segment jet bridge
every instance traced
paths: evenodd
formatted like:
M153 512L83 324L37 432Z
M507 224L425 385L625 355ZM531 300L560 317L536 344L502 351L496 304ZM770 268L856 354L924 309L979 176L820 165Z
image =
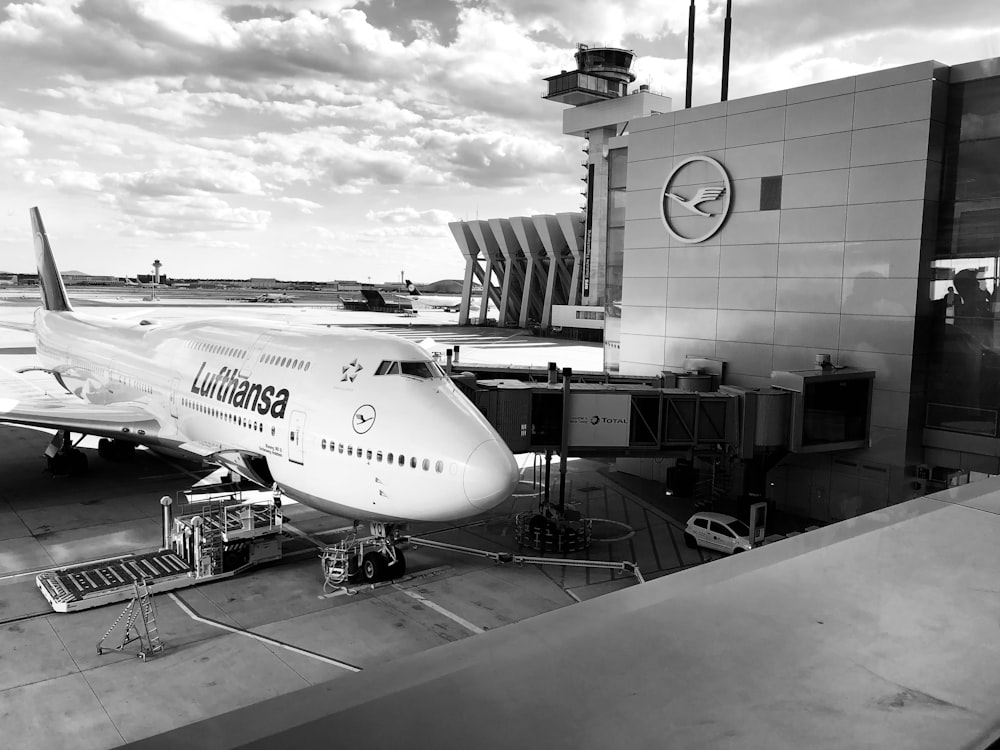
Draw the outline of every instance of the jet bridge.
M671 470L678 493L705 500L764 497L767 472L789 453L814 453L863 448L869 444L874 371L832 366L826 361L813 370L771 373L771 388L743 388L718 385L723 363L710 363L718 372L665 373L657 379L600 380L594 373L576 380L570 368L564 368L562 382L557 382L552 364L545 382L534 381L535 373L527 373L528 379L500 378L480 379L462 374L453 376L515 453L544 453L546 457L545 500L548 504L549 466L553 452L563 457L584 456L649 458L670 456L686 459ZM566 462L560 462L560 500L555 514L562 516ZM701 485L695 461L711 467ZM667 381L682 387L663 387Z
M565 456L659 456L726 449L743 459L778 448L797 453L825 452L865 447L870 439L872 392L876 372L845 367L772 373L770 389L718 386L708 374L685 374L670 378L614 378L589 372L577 377L569 367L563 370L561 382L556 379L551 365L545 382L536 378L541 372L512 368L505 378L501 368L491 367L488 378L477 379L474 374L455 373L451 376L478 407L515 453L556 451ZM662 387L671 380L683 387Z
M735 446L740 438L738 400L731 394L719 392L704 393L629 384L573 383L566 385L497 379L476 381L471 393L472 399L515 453L556 451L569 456L652 456L699 448L713 450L722 445Z

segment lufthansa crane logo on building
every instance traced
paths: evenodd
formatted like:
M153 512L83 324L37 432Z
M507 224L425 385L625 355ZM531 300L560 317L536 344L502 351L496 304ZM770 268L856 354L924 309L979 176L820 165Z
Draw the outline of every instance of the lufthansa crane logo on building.
M695 244L707 240L720 230L729 215L731 200L731 183L725 168L716 160L706 156L696 155L685 158L676 165L667 177L663 187L661 216L667 231L677 241L688 244Z

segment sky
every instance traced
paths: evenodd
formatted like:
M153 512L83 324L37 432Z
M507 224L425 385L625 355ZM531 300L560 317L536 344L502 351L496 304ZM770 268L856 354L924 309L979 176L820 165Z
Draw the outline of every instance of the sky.
M582 139L561 134L563 105L542 99L545 77L573 68L577 42L634 49L636 80L683 108L689 0L261 0L0 0L0 272L34 272L28 207L40 206L61 270L122 277L148 273L156 258L169 278L277 278L285 280L431 281L462 277L465 265L447 222L581 210ZM932 59L951 65L1000 55L1000 11L993 0L734 0L729 99ZM719 101L724 0L697 0L693 105Z

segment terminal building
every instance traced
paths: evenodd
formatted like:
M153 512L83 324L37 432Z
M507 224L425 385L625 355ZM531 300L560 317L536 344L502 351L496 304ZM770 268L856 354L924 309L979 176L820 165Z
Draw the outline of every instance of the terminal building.
M1000 474L1000 296L996 294L1000 253L1000 58L950 66L933 61L676 111L669 100L642 87L630 93L632 52L580 45L577 70L550 77L547 99L571 105L563 113L563 132L582 137L586 201L583 214L457 222L450 227L468 263L467 280L486 279L502 290L501 325L535 319L547 326L602 328L606 372L646 376L708 363L721 374L718 384L744 389L789 387L788 373L806 375L825 359L832 366L875 372L865 446L819 453L796 449L768 468L766 488L776 507L827 522L847 518L914 497L961 471ZM536 240L525 227L559 228ZM644 464L634 470L656 478L656 469ZM532 291L528 271L545 284Z

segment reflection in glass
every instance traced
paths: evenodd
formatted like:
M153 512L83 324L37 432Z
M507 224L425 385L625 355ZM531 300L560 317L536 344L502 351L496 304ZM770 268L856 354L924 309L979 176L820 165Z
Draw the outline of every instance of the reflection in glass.
M997 430L997 413L1000 408L1000 297L997 293L998 257L939 259L932 264L933 278L931 286L933 316L929 360L927 427L994 436Z
M945 127L937 259L932 263L930 289L933 316L929 339L926 427L997 437L1000 408L1000 295L997 290L1000 265L1000 77L953 84L949 88L948 119Z
M609 153L608 225L606 242L604 303L605 308L604 347L604 368L606 372L618 372L620 359L621 306L624 251L625 189L627 177L627 149L613 149Z

